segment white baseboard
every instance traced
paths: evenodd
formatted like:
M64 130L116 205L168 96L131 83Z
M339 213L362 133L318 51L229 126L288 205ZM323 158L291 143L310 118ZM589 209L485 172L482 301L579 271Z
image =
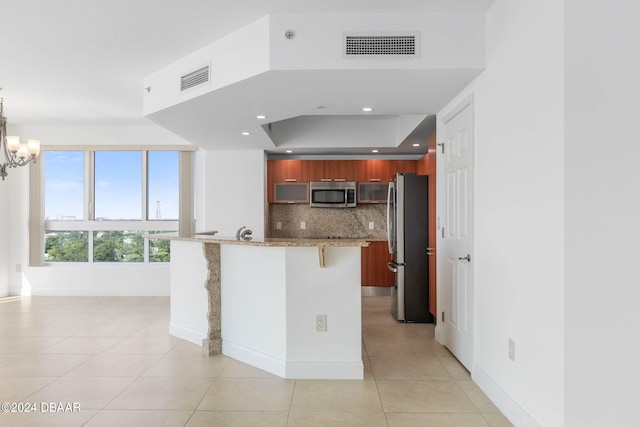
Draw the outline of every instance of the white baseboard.
M222 345L222 350L223 354L250 365L286 379L286 364L284 360L273 356L258 352L241 345L232 342L223 338Z
M206 332L194 330L195 329L185 327L171 322L169 325L169 334L192 343L201 346L203 341L206 337Z
M256 351L235 343L223 339L222 347L223 349L223 354L230 357L286 379L363 379L363 366L362 361L346 362L298 362L288 361L265 354Z
M10 295L37 296L103 296L134 297L147 297L170 296L168 289L160 289L151 287L142 289L117 289L91 288L90 287L82 289L48 288L32 289L26 290L15 288L10 288Z
M540 427L540 424L535 421L525 409L504 390L487 374L480 368L474 364L472 371L472 379L512 424L519 427Z
M444 345L444 335L442 326L440 326L440 323L436 323L435 328L435 338L437 342L443 345Z

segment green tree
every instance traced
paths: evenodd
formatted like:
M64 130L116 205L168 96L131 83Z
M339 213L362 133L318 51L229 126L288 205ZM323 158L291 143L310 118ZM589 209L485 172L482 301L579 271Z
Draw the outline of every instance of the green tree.
M149 262L170 262L170 241L166 240L154 239L149 239Z
M45 262L88 262L88 233L85 231L58 231L56 232L48 232L45 237Z

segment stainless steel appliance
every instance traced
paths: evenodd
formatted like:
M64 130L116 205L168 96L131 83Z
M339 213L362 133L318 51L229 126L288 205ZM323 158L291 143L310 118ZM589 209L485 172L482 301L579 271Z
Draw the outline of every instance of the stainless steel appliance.
M389 184L387 212L387 224L389 251L391 258L387 265L390 270L395 273L395 288L393 306L393 316L400 321L430 323L434 320L428 310L429 304L429 257L432 251L428 246L428 177L409 173L397 173Z
M310 182L310 207L334 207L343 208L356 206L356 183L349 181L322 181L318 182Z

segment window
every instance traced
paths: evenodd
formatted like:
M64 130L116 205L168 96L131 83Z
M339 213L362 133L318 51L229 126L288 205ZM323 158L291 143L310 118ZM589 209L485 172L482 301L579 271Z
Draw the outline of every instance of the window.
M181 191L192 193L184 200L193 201L193 182L180 183L180 167L194 167L192 150L168 149L134 149L128 148L103 150L94 147L77 150L56 149L48 147L43 150L41 172L44 176L44 238L42 244L44 252L42 261L49 263L65 262L74 263L151 263L168 262L170 258L169 241L143 237L145 235L178 230L181 219L193 223L193 211L185 210L187 218L179 219ZM190 156L185 163L180 160L183 155ZM194 176L190 169L184 176Z
M94 155L94 168L95 220L141 220L142 194L142 151L96 151Z
M84 187L84 151L44 151L43 158L46 164L45 173L45 218L53 220L80 220L84 219L83 203Z
M179 220L179 163L178 152L174 151L150 151L148 154L148 174L147 199L151 201L147 207L147 220Z

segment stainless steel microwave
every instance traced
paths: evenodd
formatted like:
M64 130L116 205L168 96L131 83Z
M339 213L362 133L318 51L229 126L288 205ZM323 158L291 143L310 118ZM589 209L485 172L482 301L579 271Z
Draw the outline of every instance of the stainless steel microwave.
M331 207L344 208L356 206L356 182L340 181L324 181L320 182L310 182L310 207Z

